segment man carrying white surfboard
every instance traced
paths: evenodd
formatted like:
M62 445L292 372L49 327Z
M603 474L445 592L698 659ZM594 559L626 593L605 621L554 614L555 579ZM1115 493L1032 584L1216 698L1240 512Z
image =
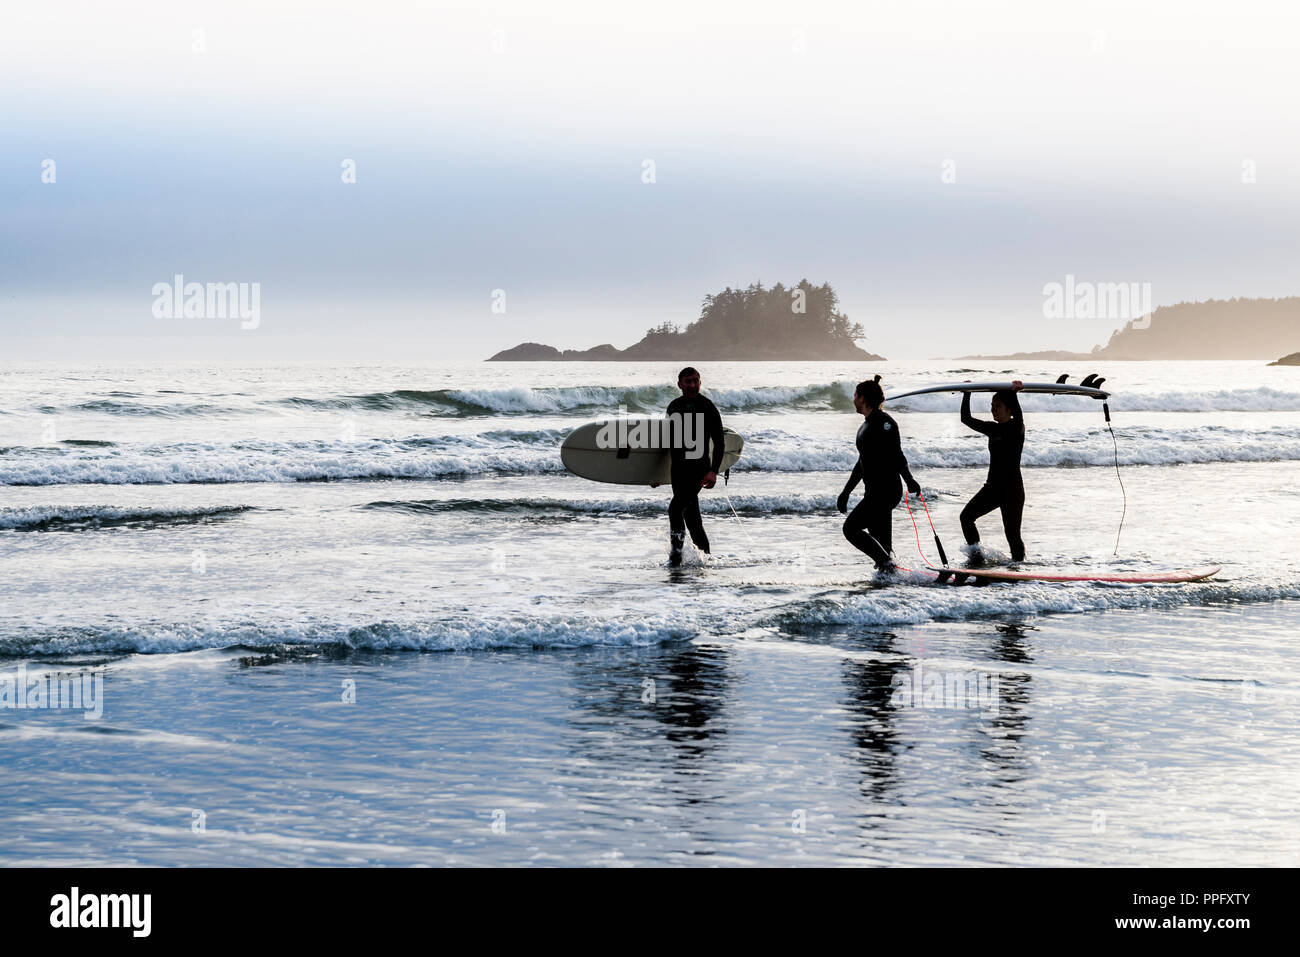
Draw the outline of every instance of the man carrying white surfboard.
M702 381L700 373L694 367L686 367L679 374L677 383L683 394L671 402L666 411L667 416L685 422L688 416L695 416L695 435L704 435L703 443L690 448L680 437L671 444L671 485L674 493L669 508L670 530L670 565L681 565L685 533L689 530L692 542L702 554L710 554L710 545L703 526L698 497L701 488L711 489L715 486L725 449L722 421L716 406L700 392ZM711 454L700 454L700 449L711 450Z

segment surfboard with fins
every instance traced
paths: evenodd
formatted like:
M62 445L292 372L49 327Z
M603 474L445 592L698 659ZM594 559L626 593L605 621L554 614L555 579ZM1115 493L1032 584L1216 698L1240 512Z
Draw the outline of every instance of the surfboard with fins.
M1106 379L1091 373L1077 385L1067 384L1068 374L1063 374L1054 382L1023 382L1018 391L1025 393L1072 395L1085 396L1105 402L1111 394L1101 388ZM1013 381L986 381L982 382L958 382L935 385L886 396L886 401L890 402L916 395L949 392L988 392L1011 391L1015 389Z
M1144 584L1185 583L1207 580L1222 571L1220 565L1206 565L1199 567L1159 571L1119 572L1100 570L1085 572L1051 568L1022 570L999 567L967 568L953 568L940 566L907 571L935 573L938 583L964 584L969 580L974 584L986 584L996 582L1070 582Z

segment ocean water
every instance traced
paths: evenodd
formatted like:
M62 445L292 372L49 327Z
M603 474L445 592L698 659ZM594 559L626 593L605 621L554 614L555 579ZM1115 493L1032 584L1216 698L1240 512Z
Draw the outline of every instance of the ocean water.
M1295 791L1300 782L1300 562L1293 546L1300 510L1300 370L1247 362L1100 363L1090 367L935 360L886 363L705 363L704 388L748 445L728 484L701 495L714 555L667 567L667 491L592 484L563 471L557 445L573 426L617 411L658 412L674 395L675 364L590 363L130 367L26 363L0 364L0 677L74 676L97 690L97 708L0 707L0 791L5 864L1285 864L1300 863ZM1106 374L1116 442L1092 399L1027 395L1025 536L1031 564L1078 571L1223 566L1213 581L1177 585L1035 584L941 587L918 571L938 559L924 514L895 513L894 552L915 573L884 582L842 537L834 500L854 459L853 383L881 371L888 391L955 379L1054 379L1061 372ZM940 394L890 404L949 557L960 557L957 513L984 478L985 440L958 423L958 397ZM987 547L1006 557L996 514L980 523Z

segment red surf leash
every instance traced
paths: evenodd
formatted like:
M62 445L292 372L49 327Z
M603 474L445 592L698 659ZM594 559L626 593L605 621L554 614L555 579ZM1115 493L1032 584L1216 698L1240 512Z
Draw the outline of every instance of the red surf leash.
M928 505L924 497L923 493L918 493L926 513L935 541L938 552L944 567L949 567L949 562L936 530L934 526L928 510Z
M913 525L918 552L927 566L934 568L925 555L922 549L919 534L919 529L914 515L911 509L908 494L905 489L904 494L904 502Z
M917 493L922 502L943 566L948 568L948 559L934 525L923 493ZM913 524L918 552L929 568L936 568L924 554L920 541L919 528L911 509L908 494L904 489L904 502Z

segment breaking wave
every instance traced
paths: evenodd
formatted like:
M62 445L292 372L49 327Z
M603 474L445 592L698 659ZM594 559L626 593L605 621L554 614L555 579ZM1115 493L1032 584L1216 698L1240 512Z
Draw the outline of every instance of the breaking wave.
M44 506L0 509L0 530L29 531L73 530L110 527L124 527L143 528L228 519L236 514L256 510L251 506L230 506L198 508L156 509L97 505L80 507Z
M544 474L564 471L558 451L565 430L495 430L474 435L287 442L184 443L153 446L0 447L0 485L232 483L396 479L433 479L499 474ZM1134 426L1118 428L1120 465L1167 465L1300 460L1300 427L1245 430L1203 425L1181 429ZM760 429L748 434L744 456L734 471L837 471L850 469L856 460L852 444L845 439L803 436L777 429ZM1110 467L1115 459L1109 436L1103 429L1038 429L1033 429L1022 460L1026 467ZM989 459L983 438L974 434L907 442L908 461L916 468L982 468Z
M348 395L294 396L230 403L179 399L171 393L154 395L115 393L65 406L42 405L35 410L42 413L75 412L130 416L191 416L245 414L271 409L334 412L401 412L438 417L486 417L517 414L577 415L602 416L616 413L621 406L633 414L658 414L680 393L673 385L629 386L584 385L547 388L509 388L397 390ZM1114 393L1109 401L1114 411L1230 412L1300 411L1300 394L1266 387L1249 389L1168 391L1155 393ZM853 380L797 385L772 385L738 389L708 389L707 394L723 412L852 411ZM1027 395L1021 399L1027 414L1100 411L1100 402L1081 396ZM954 412L959 398L950 392L899 399L889 404L892 409L919 412Z
M1175 585L1130 585L1005 583L983 587L897 583L878 588L843 589L791 601L788 596L766 608L746 610L753 601L717 593L708 605L668 612L633 616L569 611L562 615L472 615L460 612L444 616L347 623L294 618L277 621L236 620L193 622L92 623L58 627L22 626L0 639L0 657L63 657L77 655L162 654L209 649L251 649L278 651L304 647L348 651L454 651L515 648L632 647L742 633L756 627L797 635L809 629L887 625L1102 611L1266 602L1300 598L1300 581L1270 585L1247 579Z

